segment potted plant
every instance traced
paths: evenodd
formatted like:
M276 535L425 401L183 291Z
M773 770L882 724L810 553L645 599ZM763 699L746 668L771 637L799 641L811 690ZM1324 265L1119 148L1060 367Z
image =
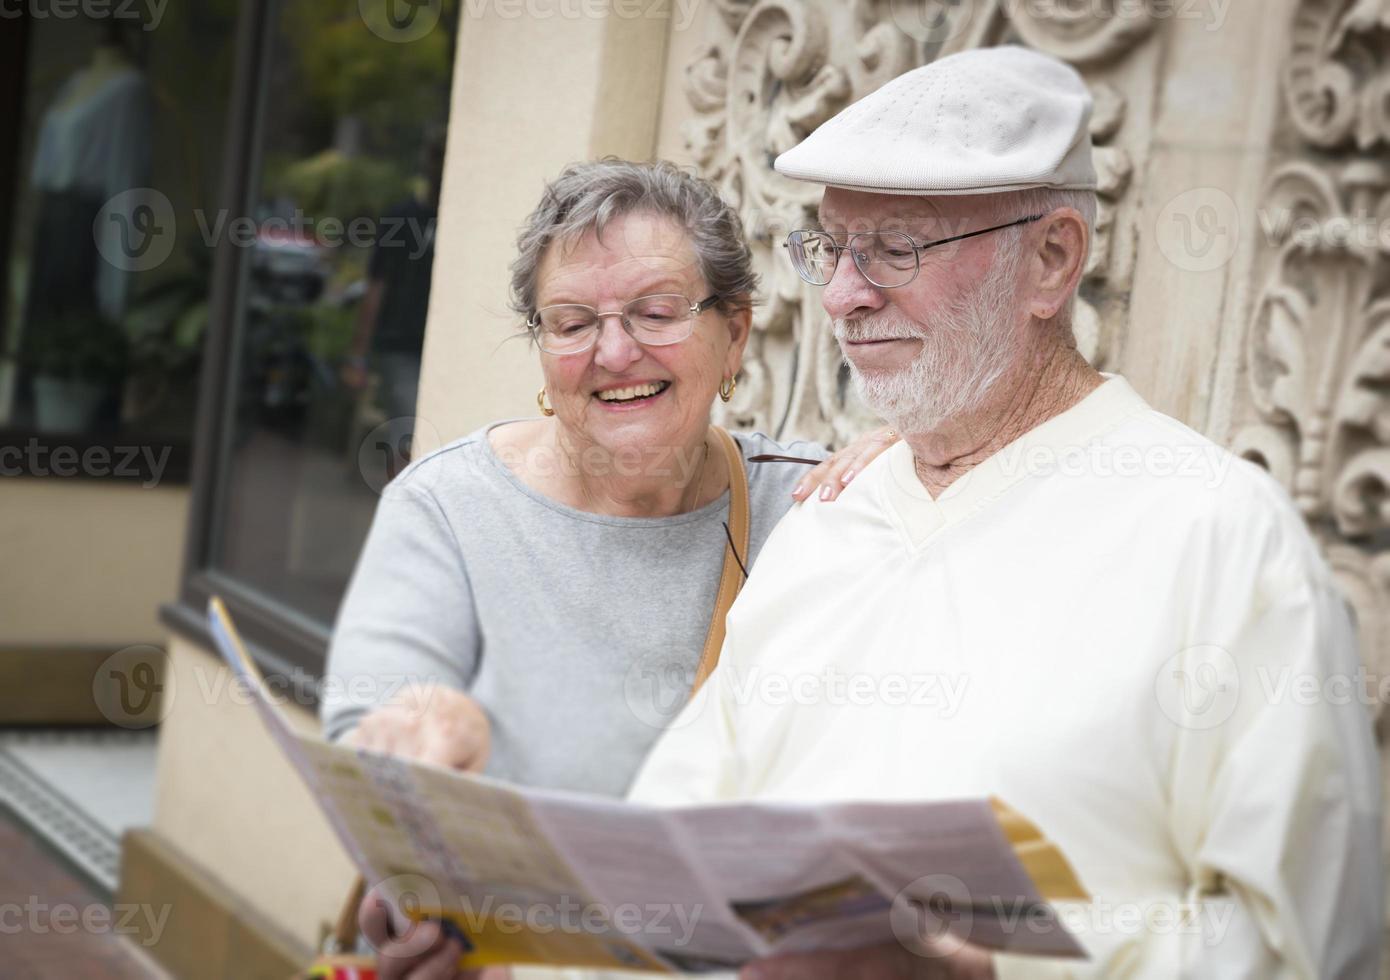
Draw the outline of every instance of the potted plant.
M32 324L32 331L25 339L23 360L33 381L35 426L41 432L81 432L91 428L105 400L117 389L124 375L128 349L125 334L119 327L91 311L71 311L52 316Z
M121 322L129 347L122 415L124 421L135 428L167 435L187 428L195 410L201 350L209 316L210 259L204 251L195 251L187 268L139 293Z

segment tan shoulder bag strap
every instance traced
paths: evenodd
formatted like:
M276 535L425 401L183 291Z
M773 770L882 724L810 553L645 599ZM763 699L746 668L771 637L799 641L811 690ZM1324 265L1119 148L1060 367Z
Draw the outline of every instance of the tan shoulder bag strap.
M712 432L726 459L730 479L729 539L726 543L722 570L710 623L692 687L692 696L702 685L717 665L725 636L725 619L743 583L744 575L740 561L748 556L750 535L750 509L746 469L736 440L724 428L712 426Z

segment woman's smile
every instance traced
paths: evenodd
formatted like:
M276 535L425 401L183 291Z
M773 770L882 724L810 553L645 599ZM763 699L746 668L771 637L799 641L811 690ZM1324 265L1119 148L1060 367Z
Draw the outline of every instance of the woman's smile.
M672 382L664 380L627 382L609 385L595 391L593 396L604 409L612 411L629 411L643 409L660 399L672 386Z

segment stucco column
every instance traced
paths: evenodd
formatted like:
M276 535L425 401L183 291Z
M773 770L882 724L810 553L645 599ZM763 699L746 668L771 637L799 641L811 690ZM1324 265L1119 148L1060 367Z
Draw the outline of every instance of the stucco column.
M538 201L544 184L568 163L609 154L640 159L651 157L656 146L667 36L680 9L676 5L496 0L463 22L458 44L434 272L418 407L420 448L462 436L490 419L536 414L535 396L542 383L536 352L519 334L520 322L507 308L509 272L517 229Z

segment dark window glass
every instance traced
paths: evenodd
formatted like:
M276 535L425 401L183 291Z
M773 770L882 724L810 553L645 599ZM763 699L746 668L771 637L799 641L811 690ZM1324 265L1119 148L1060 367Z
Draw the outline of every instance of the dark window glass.
M37 435L48 447L94 440L185 444L191 436L200 350L208 318L210 254L194 234L194 215L210 206L217 189L234 51L235 3L226 1L162 6L157 19L148 5L108 5L104 13L35 14L5 28L23 39L22 111L3 142L16 154L6 247L5 305L0 314L0 425L5 442Z
M276 5L264 65L252 200L247 214L209 216L203 231L218 244L244 250L231 374L232 405L213 507L212 567L326 625L335 613L382 487L408 456L429 291L454 39L450 4L401 4L395 0L286 0Z

